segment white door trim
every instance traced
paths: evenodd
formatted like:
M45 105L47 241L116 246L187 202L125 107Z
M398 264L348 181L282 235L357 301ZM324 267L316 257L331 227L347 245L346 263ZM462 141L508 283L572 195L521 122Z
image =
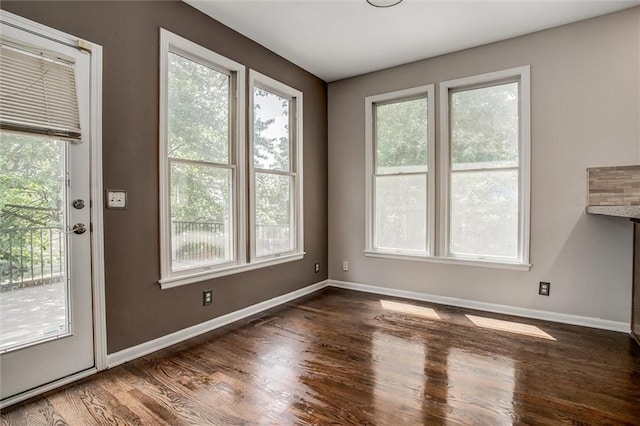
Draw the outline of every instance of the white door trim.
M102 160L102 46L76 37L0 9L0 21L4 24L23 29L69 46L80 48L91 53L90 111L91 143L90 149L91 161L90 167L91 219L91 254L94 336L94 367L17 395L0 402L0 409L69 383L107 368L106 357L107 353L106 334L104 259Z
M102 46L96 44L85 42L91 46L91 92L90 96L91 114L90 118L91 122L91 217L92 276L93 298L94 332L94 354L95 366L99 372L107 368L106 311L105 307L104 242L103 209L104 200L103 196L102 165Z

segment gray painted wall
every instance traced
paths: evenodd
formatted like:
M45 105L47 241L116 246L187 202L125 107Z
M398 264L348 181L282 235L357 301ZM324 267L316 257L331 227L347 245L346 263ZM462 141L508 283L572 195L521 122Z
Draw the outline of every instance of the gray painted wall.
M107 2L82 1L62 2L5 2L1 3L3 9L96 43L103 45L103 165L104 187L128 190L128 210L104 210L107 335L108 354L121 350L326 279L327 274L327 133L326 84L318 78L180 1L143 2L139 1ZM304 216L306 257L302 260L166 290L160 290L159 244L158 169L159 27L166 29L302 91L304 95ZM206 308L201 303L203 289L213 289L214 303ZM314 273L314 262L321 262L321 273Z
M329 277L333 279L492 303L628 322L630 315L632 260L632 225L624 219L591 216L586 214L586 167L635 164L640 161L640 41L640 7L630 10L520 37L329 84ZM531 271L524 272L476 267L370 258L363 255L365 241L364 156L364 97L371 95L432 83L439 82L518 66L531 64L532 150ZM538 281L551 281L551 297L537 296ZM342 260L350 261L350 271L342 272ZM436 136L439 113L436 108Z
M639 128L639 9L629 11L330 84L329 89L329 173L327 177L327 90L324 82L182 2L2 2L1 8L104 46L103 151L105 188L127 188L131 203L127 211L105 210L105 243L108 350L109 354L325 279L328 252L331 278L469 299L623 321L629 319L631 267L631 225L624 220L585 216L586 167L637 163L640 159ZM158 27L167 29L303 91L305 102L304 164L305 170L305 260L164 291L159 289L158 174ZM362 253L364 244L364 96L522 65L532 65L532 195L531 272L521 272L365 258ZM552 281L552 297L537 297L537 281ZM206 308L200 306L201 291L212 287L216 303ZM343 258L352 263L348 274L340 271ZM313 274L314 261L322 262L322 273ZM328 182L330 214L327 219ZM327 243L327 221L331 235Z

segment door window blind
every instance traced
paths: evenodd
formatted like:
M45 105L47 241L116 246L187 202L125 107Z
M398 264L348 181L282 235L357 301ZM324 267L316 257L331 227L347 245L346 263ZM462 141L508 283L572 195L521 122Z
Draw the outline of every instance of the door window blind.
M18 131L51 136L78 142L81 138L74 64L57 59L50 58L43 54L37 54L8 45L3 42L0 46L0 128L7 130Z

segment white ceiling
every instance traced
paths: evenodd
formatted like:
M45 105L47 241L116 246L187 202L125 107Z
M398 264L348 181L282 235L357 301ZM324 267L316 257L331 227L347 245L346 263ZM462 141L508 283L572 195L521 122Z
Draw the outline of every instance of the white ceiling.
M183 0L187 3L328 82L509 38L613 12L640 4L640 0L505 0L498 1L476 0L406 0L392 8L374 8L364 0Z

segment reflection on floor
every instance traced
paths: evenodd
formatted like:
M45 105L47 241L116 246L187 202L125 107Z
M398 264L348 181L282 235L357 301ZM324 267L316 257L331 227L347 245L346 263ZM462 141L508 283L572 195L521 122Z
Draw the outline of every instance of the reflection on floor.
M513 317L335 289L327 289L271 313L270 321L258 321L205 335L101 373L67 388L10 408L1 415L3 424L48 424L58 421L73 424L276 424L366 424L389 425L429 424L640 424L640 349L625 334Z

